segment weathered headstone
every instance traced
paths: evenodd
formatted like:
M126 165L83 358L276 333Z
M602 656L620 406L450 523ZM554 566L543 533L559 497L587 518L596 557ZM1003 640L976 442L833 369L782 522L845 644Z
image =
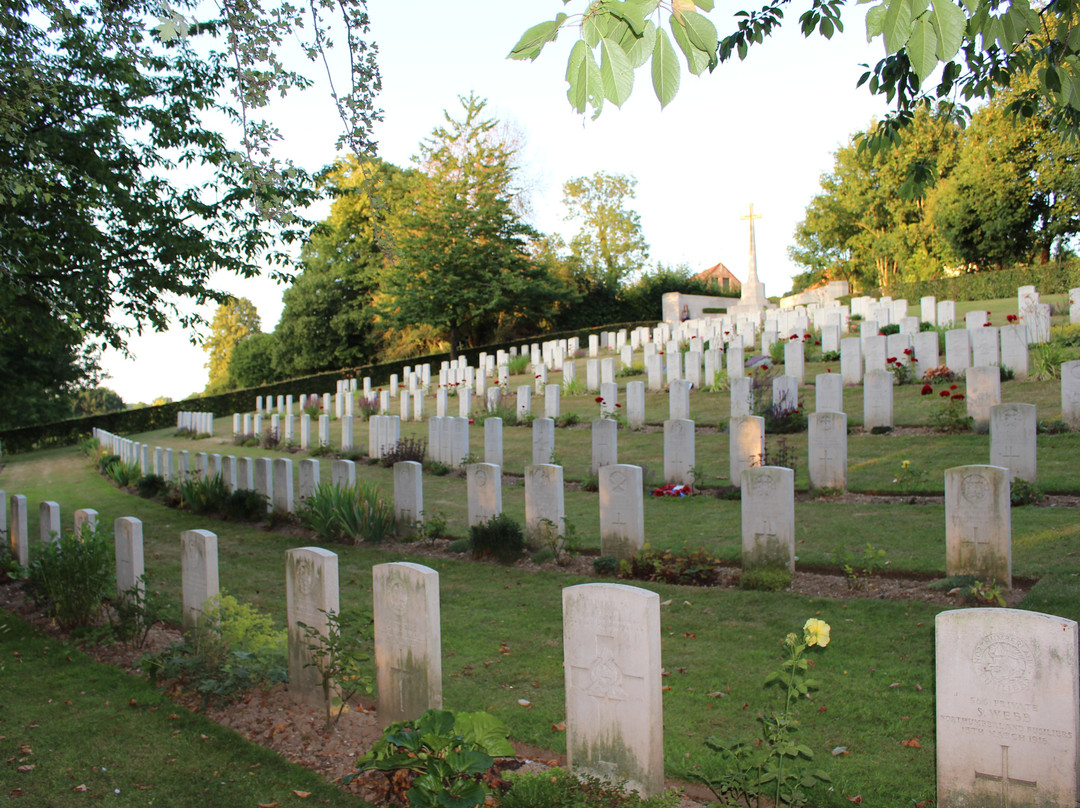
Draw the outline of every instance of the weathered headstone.
M974 575L981 581L994 581L1007 588L1011 588L1011 524L1009 472L1007 468L985 465L970 465L945 469L946 575Z
M645 796L658 795L664 787L660 628L660 598L656 593L622 584L581 584L563 589L564 665L566 702L567 758L571 769L625 783Z
M688 419L670 419L664 422L664 479L666 484L680 484L692 486L694 482L693 470L696 464L695 449L695 422Z
M503 420L498 417L488 417L484 422L484 462L502 467L503 458Z
M78 537L82 536L84 530L93 531L97 529L99 512L92 509L75 509L73 521L74 527L74 534Z
M292 460L288 458L277 458L272 461L274 466L273 477L273 509L282 513L291 513L294 509L294 498Z
M144 591L143 577L145 573L142 522L135 517L122 517L115 520L114 526L116 590L118 596L123 597L138 590Z
M1001 344L1001 362L1002 366L1012 371L1015 379L1022 381L1027 379L1029 371L1029 352L1026 329L1021 325L1010 325L1004 327L1000 330Z
M441 633L438 572L428 567L406 561L374 565L372 569L377 703L379 725L416 719L429 709L442 709Z
M946 332L945 336L946 348L946 365L953 373L964 374L971 365L971 351L970 336L967 329L953 329Z
M939 337L937 331L915 333L912 341L913 345L915 365L915 379L922 379L927 372L938 367L940 363L939 352Z
M847 337L840 340L841 364L841 377L844 385L857 385L862 381L863 365L861 339L854 337Z
M1035 405L1020 403L1003 403L991 407L990 424L990 465L1008 468L1010 472L1010 482L1019 479L1035 484L1037 477L1037 463L1036 440L1037 425Z
M729 482L734 485L741 484L743 470L762 465L765 446L764 429L764 418L757 416L732 417L729 422Z
M61 523L60 504L54 501L43 501L39 507L39 526L40 542L47 544L60 539L61 529Z
M563 466L549 464L538 464L525 467L524 487L525 491L525 525L526 535L532 539L545 544L564 534L565 518L563 476Z
M1062 363L1060 372L1061 380L1061 398L1062 418L1075 426L1080 422L1080 359Z
M10 527L8 537L12 554L19 564L24 567L29 565L29 550L28 527L27 500L24 495L15 494L10 497Z
M784 346L784 372L786 376L794 377L798 386L804 385L805 379L805 347L802 339L789 340Z
M544 389L545 403L545 417L553 419L558 419L561 414L561 386L557 384L547 384Z
M733 343L727 347L727 370L729 379L743 378L746 375L744 361L744 346Z
M744 376L730 381L730 394L729 415L732 418L748 416L753 412L753 401L752 378Z
M599 472L600 528L601 554L622 558L628 558L640 550L644 542L644 529L642 471L641 467L627 464L615 464L602 467Z
M645 422L645 383L641 381L632 381L627 383L626 388L627 408L626 412L627 418L627 425L631 428L637 428L643 426Z
M1001 402L1001 392L1000 369L996 366L985 367L973 366L966 372L966 397L967 413L974 419L974 430L985 432L989 425L991 407Z
M808 417L808 453L809 483L811 488L829 488L841 490L846 489L847 453L847 421L845 413L833 411L817 411Z
M592 451L591 474L596 475L602 467L617 463L617 422L611 419L601 418L592 421Z
M936 694L937 805L941 808L1048 806L1071 808L1078 803L1078 738L1080 730L1077 623L1060 617L1013 609L976 608L942 612L935 618Z
M742 471L741 481L742 565L744 569L755 567L781 567L794 574L794 472L788 468L772 466L763 466Z
M315 641L303 627L310 627L325 639L329 631L329 614L340 614L339 593L338 558L334 552L317 547L292 548L286 552L286 583L289 693L294 700L328 709L327 702L334 696L333 682L327 682L325 689L322 673L315 663L317 658L311 646Z
M798 381L795 376L783 375L774 378L772 382L772 404L776 410L790 412L795 410L799 407L798 392Z
M691 383L686 380L675 380L669 383L668 391L669 405L669 419L689 419L690 415L689 395L691 387Z
M864 430L869 432L876 428L893 427L893 374L887 371L877 370L868 372L864 379Z
M254 481L254 459L249 457L239 457L237 460L237 488L241 490L255 490Z
M1000 338L998 329L994 327L985 327L969 331L972 354L972 366L988 366L1000 364Z
M254 484L254 490L259 494L267 498L267 509L269 513L274 510L273 458L254 458L253 464Z
M502 497L501 468L493 464L483 463L473 463L466 466L467 476L468 522L470 527L488 522L492 518L502 512Z
M819 374L815 377L815 411L820 412L843 412L843 380L839 375L831 373Z
M550 418L536 418L532 424L532 465L552 463L555 450L555 421Z
M310 498L321 481L320 468L320 463L318 459L308 458L299 460L298 469L298 483L297 498L301 501Z
M342 488L356 485L356 465L354 461L348 460L334 460L331 464L331 485Z
M195 630L207 601L219 594L217 543L217 535L207 530L189 530L181 533L182 597L182 623L185 634L189 635Z

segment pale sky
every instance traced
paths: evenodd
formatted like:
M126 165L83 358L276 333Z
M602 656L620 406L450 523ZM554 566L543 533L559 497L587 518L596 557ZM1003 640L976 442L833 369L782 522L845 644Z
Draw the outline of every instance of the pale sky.
M759 275L769 295L784 294L797 270L785 252L810 200L820 189L819 176L832 168L834 151L887 110L883 102L855 87L864 63L874 64L884 54L880 41L865 43L864 7L847 8L846 31L830 40L801 37L796 16L789 16L779 33L751 51L747 61L721 64L713 74L694 78L683 69L680 93L662 112L652 90L647 66L638 71L634 94L621 110L608 103L597 121L574 114L565 97L565 61L577 30L567 30L533 63L504 58L524 30L564 9L561 0L415 0L409 3L369 0L373 40L378 43L383 90L377 102L385 115L376 132L380 157L406 167L422 139L443 122L443 111L459 112L458 96L473 92L488 100L488 113L518 129L525 136L524 169L532 189L533 224L541 231L573 236L574 226L562 220L561 189L565 180L602 171L634 175L638 181L636 201L652 262L689 265L696 272L722 261L738 278L746 279L748 236L744 217L751 202L762 218L756 221ZM178 329L131 340L132 361L111 352L103 358L109 377L104 382L129 403L165 396L179 399L206 386L206 353ZM340 123L322 82L299 99L290 97L277 120L284 135L282 150L313 171L333 160ZM266 280L247 281L223 275L217 285L256 304L264 331L272 331L281 315L283 287ZM735 26L718 8L710 15L722 35ZM586 3L575 0L565 10L580 11ZM313 65L308 75L322 78Z

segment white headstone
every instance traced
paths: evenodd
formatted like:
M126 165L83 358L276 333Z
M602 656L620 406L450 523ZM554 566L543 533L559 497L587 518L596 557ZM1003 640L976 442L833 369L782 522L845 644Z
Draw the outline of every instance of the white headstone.
M631 428L638 428L644 426L645 422L645 383L641 381L632 381L627 383L626 387L627 409L627 425Z
M878 427L893 427L893 375L889 371L875 370L867 373L864 379L864 431L869 432Z
M863 362L861 340L855 337L842 338L840 342L841 360L841 377L844 385L858 385L862 380Z
M423 565L405 562L377 564L372 569L378 723L384 726L394 722L416 719L429 709L442 709L441 633L440 616L439 577L436 571Z
M552 463L555 451L555 421L550 418L536 418L532 424L532 465Z
M659 596L654 592L620 584L581 584L563 589L564 662L568 764L573 769L626 784L646 796L658 795L664 788L662 705Z
M741 508L742 562L743 568L770 566L781 567L794 574L794 472L788 468L768 466L743 470L741 480Z
M468 526L483 524L502 512L502 499L501 468L493 464L483 463L474 463L466 465L467 477Z
M328 709L327 703L333 696L333 682L325 690L321 673L313 663L317 660L310 647L313 642L301 624L315 630L325 638L328 633L328 613L340 614L339 595L338 558L335 553L318 547L293 548L286 552L286 581L288 648L289 694L294 700Z
M24 495L15 494L10 497L10 528L8 536L12 554L19 564L24 567L29 565L29 548L28 531L27 500Z
M54 501L43 501L39 507L39 531L41 543L47 543L59 540L61 532L61 523L60 504Z
M993 580L1006 588L1011 588L1011 525L1009 472L1007 468L985 465L970 465L945 469L946 575L974 575L981 581Z
M310 498L321 481L320 468L320 463L318 459L308 458L299 460L298 469L299 482L297 496L300 501Z
M669 405L669 419L689 419L690 415L689 395L691 386L690 382L686 380L675 380L669 383L668 391Z
M182 622L185 633L190 635L196 627L207 601L219 594L217 546L217 536L208 530L189 530L181 533L182 597Z
M133 517L122 517L115 520L114 526L116 590L118 596L122 597L136 589L144 590L144 582L140 579L145 575L142 521Z
M830 373L818 374L815 378L815 411L843 412L843 380L839 375Z
M696 464L695 451L695 422L688 419L670 419L664 422L664 483L675 484L693 485L694 480L693 470Z
M1020 403L1003 403L991 407L990 424L990 465L1009 468L1011 480L1020 479L1035 484L1037 476L1036 439L1037 425L1035 405Z
M526 536L545 543L555 536L560 536L564 534L565 520L563 470L562 466L549 464L526 465L524 481L525 495L525 522Z
M1074 425L1080 423L1080 360L1061 363L1061 396L1062 418Z
M996 366L985 367L973 366L966 372L966 396L967 412L974 420L974 429L985 432L989 425L991 407L1001 402L1001 392L1000 369Z
M640 550L644 542L643 484L641 466L614 464L602 467L599 472L600 528L601 554L618 558L628 558Z
M484 462L502 467L503 463L503 420L498 417L488 417L484 422Z
M331 464L331 485L341 488L353 486L356 484L356 465L354 461L348 460L334 460Z
M829 488L841 490L846 489L847 453L847 420L844 412L828 411L817 411L808 417L808 454L809 484L811 488Z
M617 422L611 419L601 418L592 421L592 451L591 474L596 475L602 467L617 463Z
M762 465L765 446L764 431L764 418L757 416L741 416L732 418L729 422L729 480L732 485L741 485L742 474L744 470Z
M1045 806L1072 808L1078 803L1078 741L1080 730L1077 623L1060 617L1012 609L981 608L941 612L935 619L936 695L937 805L941 808L964 808L968 806Z

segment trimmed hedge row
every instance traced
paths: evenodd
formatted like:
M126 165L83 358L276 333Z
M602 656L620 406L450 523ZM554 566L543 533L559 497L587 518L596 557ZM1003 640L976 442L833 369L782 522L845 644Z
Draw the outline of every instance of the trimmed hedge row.
M0 431L0 445L4 453L15 453L56 446L72 445L88 437L94 428L101 428L117 434L133 434L175 426L177 411L213 412L217 416L253 410L256 396L268 396L334 393L338 379L370 376L376 384L388 384L391 373L401 374L404 367L427 363L437 366L451 357L447 351L435 354L305 376L261 386L210 396L190 398L176 402ZM463 349L458 355L468 357L470 364L475 365L481 352L492 354L499 349L525 346L540 341L577 337L585 338L592 333L656 325L653 321L612 324L515 340L502 344Z
M1065 263L1054 263L1043 265L1023 265L1001 270L989 270L965 274L955 277L890 285L884 293L898 299L917 300L924 296L933 295L939 299L963 301L1009 298L1015 297L1017 288L1021 286L1032 285L1042 294L1067 293L1070 289L1080 287L1080 261L1071 259ZM866 293L875 296L880 296L881 289Z

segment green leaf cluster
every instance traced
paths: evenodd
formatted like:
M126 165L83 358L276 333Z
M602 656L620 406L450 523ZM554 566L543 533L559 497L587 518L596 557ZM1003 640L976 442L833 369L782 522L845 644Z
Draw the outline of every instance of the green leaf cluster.
M574 110L583 114L591 106L594 118L600 114L606 99L620 108L633 92L634 71L649 63L653 90L662 107L667 106L678 92L681 72L672 38L685 59L690 72L696 75L716 67L718 39L714 24L696 9L711 12L714 0L676 0L668 17L669 35L662 25L659 0L593 0L579 18L560 13L552 20L534 26L525 32L509 54L509 58L535 60L549 42L554 41L566 25L578 25L580 34L569 55L565 77L568 84L567 97Z
M371 749L357 759L357 772L343 777L343 782L349 783L361 772L372 770L391 772L406 770L415 775L406 794L409 805L415 808L471 808L484 803L488 793L481 777L494 763L496 757L512 757L515 753L508 740L509 730L500 720L485 712L456 713L440 710L429 710L416 720L391 724Z

